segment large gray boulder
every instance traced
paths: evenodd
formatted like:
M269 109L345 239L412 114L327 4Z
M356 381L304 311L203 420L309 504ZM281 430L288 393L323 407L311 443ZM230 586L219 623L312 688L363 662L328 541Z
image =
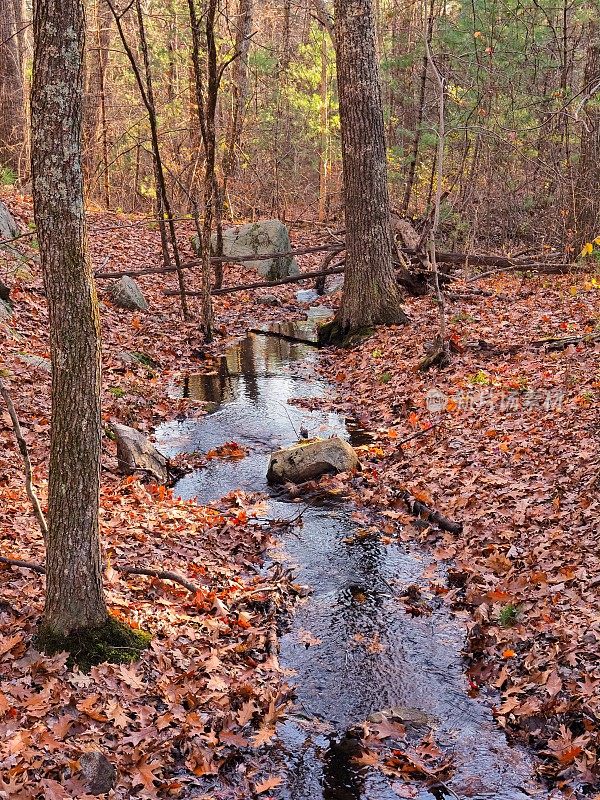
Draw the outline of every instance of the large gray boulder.
M331 473L335 474L360 468L360 462L354 449L345 441L337 436L327 439L318 439L299 443L275 452L271 456L267 476L269 481L275 483L289 482L298 484L315 479L326 473Z
M111 285L109 290L110 298L114 304L124 309L144 312L148 310L148 305L137 282L129 276L124 276Z
M122 474L128 475L138 473L148 476L160 484L165 484L169 481L168 468L168 459L156 449L149 439L135 429L121 424L112 424L110 428L115 437L117 445L117 457L119 469Z
M19 235L20 233L19 227L11 214L5 204L0 201L0 241L11 239Z
M230 257L246 257L261 254L288 252L291 248L288 230L284 224L277 219L260 221L223 230L223 255ZM286 277L299 274L299 269L296 261L293 256L262 260L252 260L243 262L243 266L253 269L268 280L275 280ZM212 234L211 245L213 252L216 247L216 234ZM197 253L198 250L198 238L194 237L192 244Z

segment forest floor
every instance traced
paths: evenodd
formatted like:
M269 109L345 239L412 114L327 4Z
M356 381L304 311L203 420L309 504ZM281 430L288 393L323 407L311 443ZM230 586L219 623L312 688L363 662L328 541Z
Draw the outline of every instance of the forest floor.
M456 351L448 368L421 373L416 369L438 324L431 297L406 300L411 325L381 330L353 350L323 352L318 367L337 388L336 396L313 402L356 418L376 439L363 453L363 473L323 479L323 486L341 488L361 506L382 513L388 522L378 533L387 543L419 541L434 554L429 590L419 599L425 614L428 600L442 597L467 627L466 669L472 693L493 691L497 724L538 752L540 775L563 788L598 785L600 698L600 555L598 551L600 470L600 345L588 342L553 351L534 343L544 338L583 335L597 329L600 285L590 272L567 276L523 277L496 274L476 284L491 294L466 295L448 302L449 327ZM277 723L292 700L272 646L275 605L288 607L297 589L287 577L259 572L272 532L253 521L262 511L261 497L228 496L217 510L174 499L172 493L117 475L114 444L105 436L101 521L110 611L153 634L152 647L137 665L94 667L89 675L67 670L64 657L42 658L28 645L43 606L43 579L31 571L0 566L0 797L86 797L78 762L84 752L101 748L120 769L116 797L177 797L194 786L194 780L218 772L229 776L231 797L272 797L280 779L272 773L267 751ZM173 397L171 387L189 372L210 371L226 344L246 332L248 319L300 318L308 306L296 300L297 285L215 298L218 340L207 349L194 323L182 323L176 300L161 293L175 285L174 277L147 276L139 281L151 308L148 314L129 313L109 305L103 280L99 282L103 339L103 421L131 424L150 433L161 421L204 414L197 402ZM32 356L48 357L47 318L38 264L2 256L1 273L13 290L14 315L0 327L0 368L13 394L33 460L35 480L44 501L49 440L49 373ZM7 414L0 408L0 554L41 564L44 549L23 489L22 469ZM148 267L159 264L159 238L152 225L110 214L90 213L90 242L95 269ZM459 535L414 522L405 502L406 493L465 526ZM199 587L195 594L164 580L119 575L118 565L155 567L177 571ZM3 197L23 223L32 218L29 198ZM247 271L228 267L226 283L242 283ZM271 308L258 302L263 295L277 295L281 305ZM156 366L130 361L130 352L144 353ZM316 268L317 257L305 256L301 268ZM316 236L294 231L296 245ZM337 295L322 300L336 305Z

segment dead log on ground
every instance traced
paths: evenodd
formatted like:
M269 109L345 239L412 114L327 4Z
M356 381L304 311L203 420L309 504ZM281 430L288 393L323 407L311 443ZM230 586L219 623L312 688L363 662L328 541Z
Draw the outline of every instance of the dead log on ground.
M532 342L534 346L542 347L543 346L552 351L558 351L563 350L572 345L575 346L584 343L592 343L600 340L600 331L579 336L573 336L561 338L550 337Z
M256 289L272 287L330 275L343 274L346 266L342 265L328 270L321 270L303 273L295 276L290 276L273 281L263 281L247 284L228 287L223 287L219 289L213 289L211 293L213 296L243 291L250 291ZM171 296L179 294L171 290L167 290L162 293L166 296ZM191 296L198 296L200 293L196 291L188 291L187 294Z
M154 577L163 580L168 580L182 586L192 593L203 592L203 587L194 584L177 573L167 570L148 568L111 565L111 568L116 572L126 575L137 575ZM44 566L36 563L0 556L0 564L4 564L8 566L28 569L39 574L45 574L46 570Z

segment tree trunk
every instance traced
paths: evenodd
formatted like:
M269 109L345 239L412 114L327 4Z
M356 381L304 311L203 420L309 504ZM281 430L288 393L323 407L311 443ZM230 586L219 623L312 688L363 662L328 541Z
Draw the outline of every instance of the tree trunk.
M347 254L345 280L341 306L332 325L324 334L324 339L335 340L377 324L397 324L407 322L407 317L402 310L392 262L392 244L383 113L376 52L374 24L371 0L335 0L335 32L345 197L346 241Z
M328 154L329 146L329 103L328 80L328 42L329 36L324 28L322 33L321 54L321 98L319 144L319 197L318 220L322 222L326 219L328 207L328 184L329 162Z
M32 95L32 166L35 218L49 311L52 366L52 412L48 510L49 526L46 561L47 589L42 632L64 636L74 631L102 626L109 620L103 594L98 520L101 438L100 377L100 343L98 305L87 248L84 214L81 145L83 78L84 11L81 0L34 0L34 30L35 44Z
M108 130L106 84L111 30L111 17L110 10L103 0L96 0L93 13L93 24L91 30L91 42L87 55L87 85L85 98L84 129L84 168L86 184L89 192L91 182L96 183L98 179L98 161L101 165L103 189L103 198L106 208L110 208L110 186L108 148ZM97 144L100 144L101 155L99 160Z
M582 116L580 154L574 200L574 219L575 248L577 252L587 242L591 241L600 234L600 190L598 186L597 171L600 160L600 110L597 99L600 76L600 45L599 28L597 22L589 22L589 42L584 77L584 92L588 97Z
M227 202L227 186L229 178L234 180L238 164L237 150L241 141L246 104L248 96L248 59L253 20L253 6L254 0L239 0L238 14L236 24L235 51L237 57L233 66L232 84L233 90L232 105L227 134L226 152L223 158L223 199Z
M22 50L20 44L20 30L23 24L21 0L0 0L0 168L4 167L10 169L17 178L20 173L20 164L24 143L25 120L24 105L24 83L22 57Z

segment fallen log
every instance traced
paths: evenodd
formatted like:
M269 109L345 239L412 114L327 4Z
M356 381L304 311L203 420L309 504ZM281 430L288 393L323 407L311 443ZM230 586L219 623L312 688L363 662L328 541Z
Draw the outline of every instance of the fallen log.
M441 529L450 533L457 535L461 534L463 530L463 524L460 522L456 522L448 519L436 510L429 507L424 503L415 498L406 490L401 490L399 493L406 505L410 513L417 518L434 524Z
M591 333L578 336L573 336L561 338L550 337L539 340L533 341L532 344L539 347L545 347L551 351L558 351L563 350L572 345L574 346L579 344L596 342L600 340L600 332L595 333Z
M570 263L525 262L498 255L482 255L453 252L436 252L436 259L438 263L457 266L474 267L493 267L497 268L468 278L467 282L476 281L495 274L508 271L534 271L543 274L564 274L577 269L577 265ZM278 253L260 254L239 257L221 256L211 257L211 263L241 263L317 253L328 253L334 257L345 249L344 245L339 243L327 243L329 244L296 249ZM150 275L175 273L177 268L164 266L144 269L107 272L99 271L94 273L95 279L117 279L127 275L133 278ZM411 258L421 260L423 256L421 250L405 247L398 247L398 251ZM200 259L181 264L181 269L191 269L201 265ZM312 273L304 273L313 277L320 277L324 270ZM290 276L290 279L279 279L285 282L292 282L291 277L302 280L304 276ZM248 288L263 288L262 284L248 285ZM264 285L279 286L279 280Z
M211 294L214 296L242 291L250 291L255 289L266 288L293 283L309 279L318 278L324 276L339 274L343 274L346 267L342 265L328 270L322 270L307 272L294 276L290 276L273 281L263 281L247 284L221 288L212 290ZM178 291L170 290L164 290L163 295L168 296L180 295ZM187 296L201 296L202 293L198 291L186 291Z

